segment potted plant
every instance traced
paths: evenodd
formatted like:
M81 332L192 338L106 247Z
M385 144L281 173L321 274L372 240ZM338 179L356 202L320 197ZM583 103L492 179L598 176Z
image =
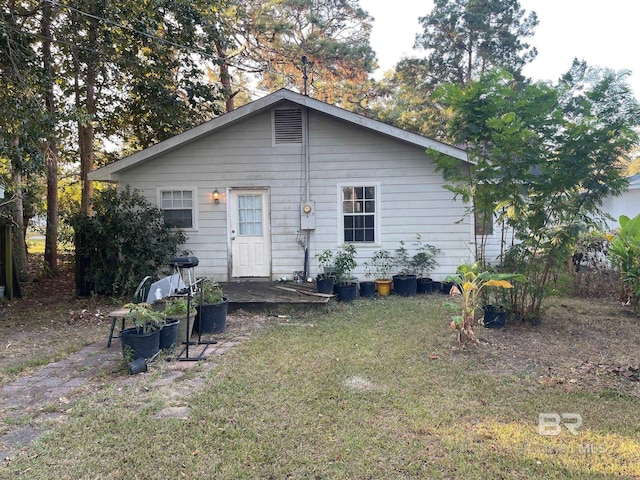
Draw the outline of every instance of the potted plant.
M360 297L374 297L376 292L376 288L375 281L370 280L374 273L373 266L367 262L364 263L365 271L364 275L366 280L360 282Z
M200 334L205 333L217 334L225 332L228 306L228 299L224 297L223 290L217 282L207 279L202 282L201 290L200 294L195 296L198 301L196 319L197 330Z
M371 261L372 265L376 272L376 278L375 282L378 295L383 296L389 295L392 284L392 280L389 275L393 268L394 264L394 259L388 250L381 249L373 253Z
M332 294L334 290L335 278L335 271L333 263L333 252L328 249L315 255L322 272L318 274L316 278L317 290L320 293L325 293Z
M405 246L404 241L400 241L399 246L395 251L395 265L399 268L399 272L392 277L393 281L393 288L395 293L404 296L412 296L416 294L417 290L417 276L412 271L411 258Z
M357 280L351 276L351 272L357 267L357 263L355 259L357 252L356 247L352 244L346 244L341 247L334 257L334 262L336 277L335 291L339 300L346 301L351 301L356 298L357 290Z
M480 271L481 266L477 262L473 264L463 264L458 267L456 276L447 276L446 280L455 283L449 294L455 296L460 296L461 300L460 304L450 303L444 305L456 311L458 315L453 316L449 327L458 332L458 343L460 347L472 342L478 344L479 342L475 336L473 329L476 315L480 307L483 290L488 287L501 288L512 288L510 281L525 281L526 277L522 274L494 273L487 271Z
M433 289L433 280L427 276L433 269L439 265L435 258L437 255L441 254L442 251L432 245L422 242L421 236L418 232L415 243L417 250L417 252L411 259L410 265L413 273L417 275L417 293L432 293Z
M129 320L134 326L122 330L119 335L121 340L123 356L129 362L142 358L148 359L156 355L160 350L159 345L160 331L165 319L164 313L154 309L149 303L140 303L138 304L130 303L123 307L130 310L125 316L125 321Z
M176 344L183 344L191 337L197 311L195 297L190 300L185 296L178 296L174 297L170 297L166 303L164 311L166 318L160 337L160 349L166 349L170 348Z
M494 288L490 289L483 289L481 293L481 308L484 313L481 323L487 328L500 328L504 327L506 323L506 319L509 308L507 306L511 303L509 291L508 293L505 288ZM499 273L493 268L488 265L487 270L491 273Z
M483 321L483 325L487 328L501 328L505 326L506 322L506 318L507 310L505 306L498 304L486 304L482 306L484 314Z

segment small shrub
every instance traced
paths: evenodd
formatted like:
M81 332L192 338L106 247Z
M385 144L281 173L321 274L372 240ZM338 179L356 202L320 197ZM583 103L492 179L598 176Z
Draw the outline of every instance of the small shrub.
M315 255L318 262L318 264L321 270L318 275L318 279L327 278L334 275L333 268L333 252L328 249Z
M398 247L395 251L394 263L398 270L400 275L415 275L419 277L425 276L439 265L435 258L441 251L432 245L423 242L420 234L416 234L414 245L416 252L413 256L408 250L404 241L400 241Z
M416 239L414 244L417 249L417 253L413 255L410 262L410 266L413 273L420 277L426 276L440 264L435 258L443 252L441 250L430 244L423 242L420 234L416 234Z
M390 252L386 250L382 249L375 252L372 257L371 262L372 268L375 270L377 279L389 279L389 276L394 266L394 259Z
M165 315L170 318L183 317L187 317L188 307L188 299L185 297L171 297L167 302L164 311ZM196 312L196 303L192 300L189 305L189 313L194 316Z
M335 255L334 259L336 276L339 282L345 282L349 280L351 276L351 272L357 267L357 263L355 259L355 256L357 252L356 247L352 244L348 244L342 246L338 252Z
M223 290L218 283L208 279L202 283L202 304L208 305L222 302L224 298ZM200 302L200 295L195 295L195 300Z
M135 304L131 303L124 306L124 307L129 309L129 313L127 313L126 318L129 319L136 328L144 330L146 332L159 329L163 325L165 318L165 314L164 312L153 309L151 305L147 303L143 303Z

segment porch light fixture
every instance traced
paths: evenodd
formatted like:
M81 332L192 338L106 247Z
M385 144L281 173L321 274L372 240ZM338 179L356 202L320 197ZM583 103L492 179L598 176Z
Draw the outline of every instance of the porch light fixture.
M214 201L214 202L216 205L220 203L220 193L216 187L212 193Z

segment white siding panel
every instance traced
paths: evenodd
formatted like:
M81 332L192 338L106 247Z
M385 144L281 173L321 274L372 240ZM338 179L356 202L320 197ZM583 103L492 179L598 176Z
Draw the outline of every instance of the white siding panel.
M314 276L318 271L314 255L326 248L338 248L338 225L337 184L352 182L356 184L376 181L380 186L380 245L361 247L358 255L360 265L379 247L393 251L402 239L410 246L419 232L424 241L433 244L445 252L439 260L441 266L432 276L438 278L454 272L458 264L469 259L471 228L468 218L459 222L465 215L464 205L453 200L451 193L442 188L442 176L436 172L432 161L421 148L392 139L312 111L310 115L310 197L316 204L316 229L311 232L309 241L310 275ZM272 147L271 112L264 112L124 171L120 177L121 181L142 190L147 198L155 203L156 186L198 187L199 230L190 233L184 248L200 259L197 275L227 280L229 269L226 192L228 188L247 187L268 187L270 191L272 236L272 278L290 277L294 271L303 270L304 250L298 243L300 219L300 203L304 198L304 149L299 146ZM226 196L218 206L213 203L209 193L216 188ZM355 273L363 274L362 264Z

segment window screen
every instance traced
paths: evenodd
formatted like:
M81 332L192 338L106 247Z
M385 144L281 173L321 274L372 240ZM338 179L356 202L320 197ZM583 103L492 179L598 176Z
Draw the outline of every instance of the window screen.
M163 212L165 225L175 228L193 228L193 192L189 190L177 190L175 191L161 191L161 208Z

